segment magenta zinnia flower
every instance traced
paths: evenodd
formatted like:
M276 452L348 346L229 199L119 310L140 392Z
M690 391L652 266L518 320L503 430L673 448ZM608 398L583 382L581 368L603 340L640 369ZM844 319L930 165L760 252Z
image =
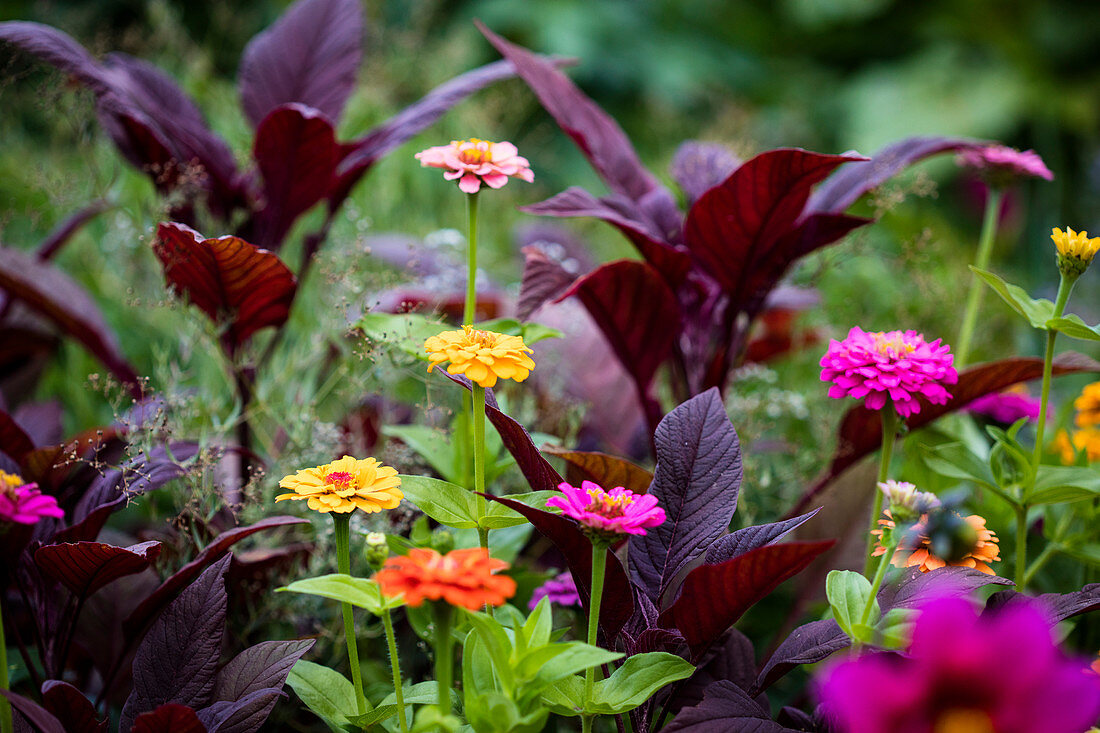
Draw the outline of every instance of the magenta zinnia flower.
M35 483L27 484L18 476L0 471L0 521L4 521L32 525L46 517L63 518L64 514L54 497L42 494Z
M564 572L546 582L535 590L529 603L529 609L534 609L542 598L548 596L551 603L566 606L575 606L580 605L580 597L575 583L570 572Z
M1021 151L1002 145L991 145L985 147L966 150L958 155L957 161L960 166L974 169L992 185L998 187L1006 186L1022 178L1034 177L1052 180L1054 176L1037 153L1033 150Z
M622 487L615 487L608 492L592 481L583 481L580 489L564 482L558 485L565 497L551 497L546 506L560 509L564 515L576 520L591 533L608 539L620 534L645 535L647 527L657 526L664 522L666 517L664 510L657 506L657 498L651 495L635 493Z
M1037 421L1041 407L1041 400L1037 397L1031 396L1023 385L1019 385L1001 392L987 394L973 401L965 408L968 412L984 415L999 423L1011 424L1024 417L1033 422ZM1048 417L1052 411L1048 410Z
M433 167L445 169L444 179L449 180L459 179L459 189L468 194L478 193L482 182L494 189L502 188L512 176L531 183L534 178L527 159L519 155L516 147L510 142L497 143L473 138L465 141L452 141L450 145L431 147L414 155L424 167Z
M830 397L841 399L847 396L863 400L868 409L881 410L890 400L901 417L905 418L920 411L920 397L936 404L944 404L952 397L943 386L957 383L957 376L949 346L939 340L929 343L915 331L865 332L854 326L843 341L832 340L826 353L820 361L822 381L834 383L829 392Z
M1034 602L1018 602L992 615L979 617L968 602L960 598L940 598L925 605L916 622L908 656L885 653L866 654L827 668L816 686L825 711L840 733L938 733L942 731L975 731L981 733L1080 733L1094 723L1100 713L1100 678L1088 672L1088 660L1073 660L1064 655L1053 641L1051 624Z

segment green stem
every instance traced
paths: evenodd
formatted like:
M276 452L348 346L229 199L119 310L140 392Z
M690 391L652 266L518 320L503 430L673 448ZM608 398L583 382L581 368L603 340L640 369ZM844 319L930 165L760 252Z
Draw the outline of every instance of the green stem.
M9 690L9 676L6 646L6 640L3 629L2 602L0 602L0 689ZM11 707L6 697L0 696L0 732L5 733L12 733L13 727Z
M882 443L880 455L880 465L874 493L873 505L868 536L863 575L868 575L871 565L875 539L871 532L879 528L878 521L882 512L884 494L878 489L877 484L886 481L889 476L889 470L893 449L898 427L898 417L891 401L881 409L882 428Z
M401 733L408 733L408 726L404 701L402 677L390 610L385 605L386 601L378 585L378 596L381 608L381 614L386 638L391 669L395 690L395 694Z
M860 620L860 625L866 625L870 619L871 614L880 588L882 584L894 553L894 542L884 544L885 551L881 557L876 573L872 582L871 592L865 604Z
M434 601L433 606L433 612L435 627L435 671L438 691L437 704L441 715L449 715L451 711L451 702L450 691L453 686L453 643L451 632L453 617L453 608L444 601Z
M1027 575L1026 571L1027 519L1027 506L1016 506L1016 558L1015 581L1017 592L1023 593L1026 587Z
M955 355L955 367L960 370L966 365L978 311L985 292L984 284L980 282L976 273L972 273L964 316L956 344ZM995 238L999 213L1002 199L1002 191L998 188L990 188L986 204L975 265L978 269L987 270Z
M1052 543L1048 543L1044 548L1040 554L1031 564L1027 569L1023 579L1023 583L1025 587L1031 582L1033 578L1038 572L1056 552L1056 545Z
M482 495L485 491L485 389L479 385L472 383L473 407L473 454L475 503L477 515L480 546L488 550L488 528L480 527L487 512L486 500Z
M476 317L476 309L477 235L478 193L467 194L468 252L467 250L468 275L467 290L463 316L463 325L474 325Z
M587 637L587 643L592 646L597 646L598 628L605 576L607 548L603 543L593 541L592 550L592 570ZM592 700L595 680L595 667L589 667L585 672L585 685L584 702L586 706ZM593 716L587 714L582 716L582 731L591 731Z
M343 619L344 630L356 699L358 714L363 716L367 711L357 647L357 638L355 633L352 607L350 603L342 602L341 607ZM338 572L350 576L350 516L346 514L333 514L337 556Z

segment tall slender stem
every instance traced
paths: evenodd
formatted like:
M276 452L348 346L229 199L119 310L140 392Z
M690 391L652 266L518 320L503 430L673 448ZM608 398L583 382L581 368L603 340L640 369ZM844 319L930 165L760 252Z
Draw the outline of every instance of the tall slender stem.
M607 546L600 542L593 542L592 549L592 574L590 592L589 613L587 633L587 643L592 646L596 646L598 638L598 628L604 583L606 566ZM595 667L589 667L585 672L585 687L584 702L586 706L592 699L595 680ZM591 731L593 716L586 714L582 716L582 731Z
M486 501L481 494L485 492L485 389L479 385L472 383L473 407L473 450L474 484L479 537L481 547L488 550L488 529L480 526L487 512Z
M877 487L877 483L885 482L888 478L891 459L898 426L898 417L892 402L882 408L881 412L882 426L882 443L880 457L880 465L874 495L863 573L866 577L870 569L875 537L870 533L878 528L878 521L881 514L884 495Z
M6 647L6 640L3 629L2 602L0 600L0 689L9 690L9 680L8 663ZM0 733L12 733L13 727L11 707L6 697L0 696Z
M977 274L971 272L971 280L968 293L966 307L955 350L955 366L960 370L966 366L978 311L985 292L985 285L979 281ZM990 188L988 193L975 266L983 270L987 270L995 238L1003 193L1000 188Z
M477 233L478 193L467 194L467 209L468 243L467 254L468 274L467 289L463 315L463 325L474 325L476 317L476 301L477 297L476 286L477 260Z
M871 592L866 602L860 618L860 624L865 625L869 622L879 589L880 589L894 553L895 544L892 542L884 544L884 552L880 559L878 567L874 578L872 582Z
M453 641L451 637L451 629L453 618L453 608L444 601L437 601L432 603L435 628L435 671L437 683L437 703L441 715L448 715L451 711L451 704L450 691L453 686Z
M404 701L402 677L390 610L385 606L385 599L379 586L378 593L390 661L391 669L395 690L395 694L401 733L408 733L408 726Z
M367 711L357 647L357 638L355 632L352 605L342 601L341 606L346 642L359 715L364 715ZM346 514L333 514L337 556L338 572L350 576L350 516Z

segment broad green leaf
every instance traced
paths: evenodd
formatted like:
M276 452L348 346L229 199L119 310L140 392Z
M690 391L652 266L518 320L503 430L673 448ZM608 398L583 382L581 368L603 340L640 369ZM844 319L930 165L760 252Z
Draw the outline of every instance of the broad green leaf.
M459 460L454 446L448 435L442 430L424 425L391 425L381 427L382 435L398 438L418 455L425 459L436 472L452 483L459 483L463 477L454 472Z
M828 575L826 581L826 594L836 622L847 635L854 640L864 642L870 641L866 628L861 621L866 605L871 598L872 590L871 583L862 575L853 571L832 570ZM872 624L878 621L881 612L876 599L872 604L871 615L868 620Z
M1100 497L1100 471L1085 467L1041 465L1038 470L1035 485L1026 500L1031 505L1071 502Z
M471 698L489 690L495 689L495 678L492 661L478 633L472 630L467 634L463 647L462 665L463 669L463 690L468 708Z
M497 529L529 523L527 519L507 506L497 502L488 502L486 515L481 526L492 529ZM508 499L519 501L529 506L540 509L545 509L546 503L553 496L561 494L557 491L537 491L520 494L508 495Z
M575 675L563 678L545 688L541 695L542 702L555 714L568 717L580 716L584 711L582 704L584 696L584 679Z
M437 683L433 681L414 684L403 688L404 699L405 705L420 704L436 704L438 695L438 688ZM379 703L380 706L394 704L396 703L396 695L391 693ZM452 700L454 700L456 694L452 689Z
M291 670L287 678L287 683L309 709L326 723L330 729L336 733L346 733L350 718L358 715L355 692L351 682L338 672L322 665L300 659Z
M478 323L478 328L485 330L512 335L520 336L527 346L549 338L560 338L564 335L559 330L534 322L523 322L510 318L499 318Z
M466 708L464 712L473 729L479 733L540 733L545 727L549 710L539 707L524 716L516 702L500 692L494 690L473 698Z
M407 499L425 514L440 523L455 528L476 528L477 524L473 509L473 494L460 486L441 480L423 476L401 475L401 489Z
M515 682L512 667L512 644L503 627L494 619L480 612L466 610L464 615L480 638L492 660L498 680L503 690L510 695L515 688Z
M1059 318L1052 318L1046 324L1049 329L1058 331L1072 338L1091 341L1100 341L1100 326L1088 326L1076 314L1069 314Z
M543 596L525 622L522 630L527 646L533 648L543 646L549 643L552 630L552 611L549 596Z
M341 574L329 574L322 576L303 579L278 589L279 592L291 592L315 595L351 604L364 609L379 617L384 609L392 609L404 605L403 597L387 598L381 595L377 584L372 580Z
M903 649L908 647L911 636L913 623L919 612L913 609L901 608L893 608L886 612L876 627L877 638L881 646L888 649Z
M357 730L365 730L390 718L396 716L398 708L397 704L388 704L386 705L380 705L373 710L361 716L350 716L348 720L355 726Z
M597 683L595 687L592 707L614 713L625 713L639 706L667 684L689 677L695 670L694 666L678 656L663 652L650 652L629 657L610 677Z
M387 344L403 352L419 359L427 360L427 355L424 349L424 342L430 337L450 329L449 325L439 320L414 313L393 314L383 313L367 313L354 325L369 339Z
M1044 299L1032 299L1027 292L1018 286L1008 283L995 274L971 266L970 269L983 280L1015 311L1029 321L1034 328L1044 330L1048 329L1048 322L1053 318L1054 310L1054 305L1051 301Z
M603 665L622 658L623 654L604 649L581 642L558 642L555 646L566 646L565 650L540 665L525 665L522 660L518 667L529 677L533 675L533 687L540 693L545 687L565 678L592 667ZM531 651L528 655L537 655L538 651Z
M1018 504L1017 499L999 485L989 465L961 443L949 443L933 447L923 446L925 464L935 473L951 478L970 481L998 496L1014 507Z

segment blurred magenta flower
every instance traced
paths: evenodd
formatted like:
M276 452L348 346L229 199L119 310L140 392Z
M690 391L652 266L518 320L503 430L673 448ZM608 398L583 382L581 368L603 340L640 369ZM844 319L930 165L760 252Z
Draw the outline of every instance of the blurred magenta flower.
M473 138L465 141L453 141L448 145L431 147L413 156L420 161L422 166L446 169L444 179L449 180L459 179L459 189L468 194L477 193L483 183L494 189L502 188L512 176L530 183L535 179L527 159L519 155L516 147L510 142L497 143Z
M993 187L1003 187L1011 184L1022 178L1034 177L1052 180L1054 176L1037 153L1033 150L1021 151L1002 145L991 145L986 147L968 149L958 155L957 161L960 166L974 169Z
M908 656L875 652L828 667L818 679L817 690L824 709L839 733L1080 733L1094 723L1100 713L1100 678L1088 670L1088 661L1069 659L1054 643L1051 625L1037 604L1027 601L1016 602L993 615L979 616L966 599L941 597L925 605L916 621Z
M580 489L564 482L558 485L565 497L554 496L547 501L547 506L560 509L565 516L575 519L592 534L609 539L613 536L623 534L646 535L646 528L660 525L667 519L664 510L657 506L657 497L646 494L637 494L620 486L607 491L592 481L583 481Z
M958 382L949 346L939 340L929 343L916 331L866 332L854 326L843 341L832 340L826 353L820 361L822 381L833 383L828 395L839 400L847 396L863 400L868 409L879 410L892 401L899 415L904 418L920 412L918 397L922 397L935 404L945 404L951 396L943 386Z
M1022 383L1000 392L987 394L975 400L965 408L969 412L986 416L996 422L1007 424L1011 424L1024 417L1033 422L1037 421L1041 407L1041 402L1039 398L1031 395Z
M64 518L64 513L54 497L42 494L36 483L26 483L18 476L0 471L0 521L5 521L32 525L44 518Z
M549 580L535 590L529 603L529 609L534 609L542 598L548 596L551 603L566 606L575 606L580 605L580 597L575 583L570 572L565 572Z

